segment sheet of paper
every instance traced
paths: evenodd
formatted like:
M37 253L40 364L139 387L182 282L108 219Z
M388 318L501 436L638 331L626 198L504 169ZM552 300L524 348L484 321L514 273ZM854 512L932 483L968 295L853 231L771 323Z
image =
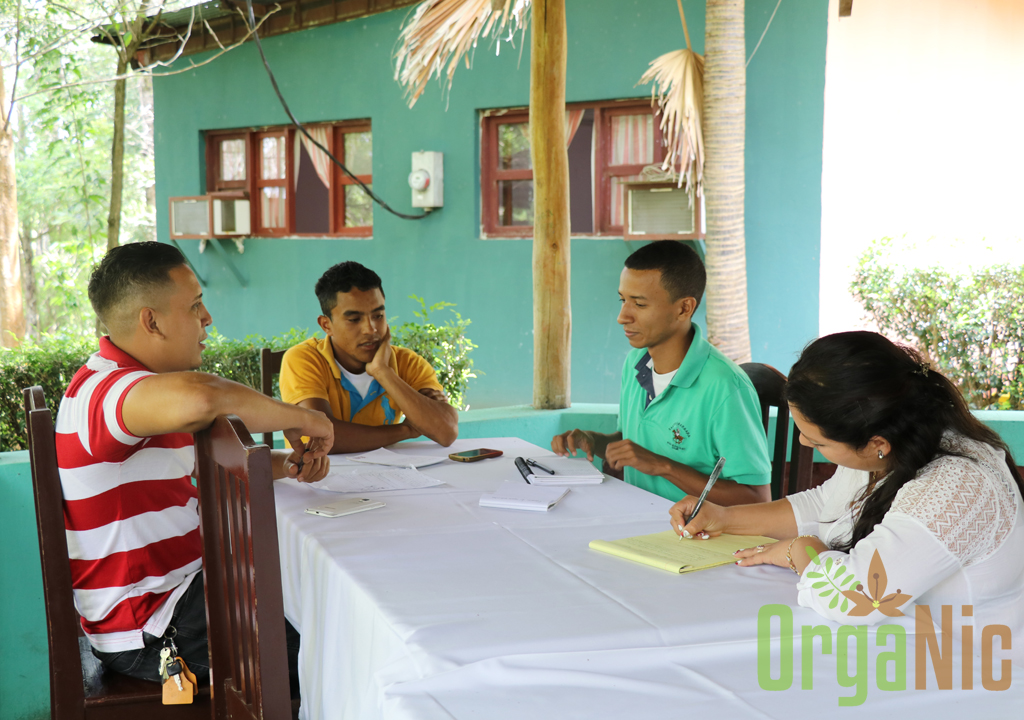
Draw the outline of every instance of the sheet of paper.
M382 468L363 466L343 466L339 468L333 467L328 475L321 481L311 484L311 487L340 493L373 492L392 490L416 489L443 485L442 481L437 480L415 470L407 468Z
M590 548L673 572L682 573L735 562L732 553L737 550L775 542L769 538L754 536L723 535L706 540L694 539L680 540L674 531L669 531L611 541L595 540L590 543Z
M430 466L444 461L447 457L443 456L404 455L384 448L380 448L376 450L356 455L346 455L344 459L361 463L404 468Z

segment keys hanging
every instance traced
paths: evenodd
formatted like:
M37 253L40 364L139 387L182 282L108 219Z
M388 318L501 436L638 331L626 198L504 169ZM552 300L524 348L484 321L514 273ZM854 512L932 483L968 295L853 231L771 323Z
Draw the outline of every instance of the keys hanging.
M188 668L184 660L180 657L170 658L169 653L165 660L163 652L169 649L165 648L161 652L161 675L164 679L162 690L162 704L192 704L194 696L198 693L196 677Z

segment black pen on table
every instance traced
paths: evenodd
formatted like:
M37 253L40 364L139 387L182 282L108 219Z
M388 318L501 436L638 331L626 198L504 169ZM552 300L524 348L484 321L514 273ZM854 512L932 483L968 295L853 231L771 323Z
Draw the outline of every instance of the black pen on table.
M532 484L528 476L531 474L527 461L520 457L515 457L514 464L527 484Z
M720 456L709 478L703 491L700 496L692 514L686 521L686 525L690 523L700 510L708 494L717 480L725 463L725 458ZM678 538L682 540L682 534Z
M526 461L527 465L538 468L538 469L542 470L550 475L556 475L555 471L554 471L549 468L530 458L527 458Z

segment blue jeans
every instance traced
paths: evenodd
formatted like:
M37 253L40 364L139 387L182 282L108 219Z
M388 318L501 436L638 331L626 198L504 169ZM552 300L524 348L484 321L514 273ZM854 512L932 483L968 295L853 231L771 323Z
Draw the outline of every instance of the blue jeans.
M165 637L173 637L179 656L183 658L201 686L209 684L210 676L206 613L203 574L202 570L193 577L188 589L179 599L164 637L143 633L145 646L140 649L109 653L92 649L93 654L110 670L141 679L157 682L161 681L159 673L160 651L164 645ZM285 620L286 641L291 691L292 697L298 698L298 664L299 634L289 622Z

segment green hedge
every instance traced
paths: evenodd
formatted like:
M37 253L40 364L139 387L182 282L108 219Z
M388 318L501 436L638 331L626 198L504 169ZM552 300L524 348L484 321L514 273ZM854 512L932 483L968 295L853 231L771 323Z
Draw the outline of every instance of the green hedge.
M939 370L957 384L971 407L977 409L1024 409L1024 265L994 264L972 268L969 263L977 259L964 249L962 263L953 269L942 267L908 267L908 252L922 250L904 240L883 238L874 242L861 257L851 290L882 332L913 345Z
M27 341L17 348L0 348L0 452L27 449L27 440L24 421L22 388L41 384L51 409L55 411L70 380L96 349L97 339L48 336L37 342ZM438 303L429 307L419 298L413 298L420 302L423 311L415 313L422 323L405 323L392 329L394 344L412 349L431 363L452 404L462 409L469 379L475 377L468 355L475 346L465 335L465 328L471 323L452 311L454 318L441 325L430 323L428 313L452 307L450 303ZM225 337L210 327L201 369L259 390L261 386L259 351L264 347L280 350L287 349L311 336L307 329L293 329L284 334L268 339L258 335L250 335L240 340ZM275 395L279 394L275 379Z

